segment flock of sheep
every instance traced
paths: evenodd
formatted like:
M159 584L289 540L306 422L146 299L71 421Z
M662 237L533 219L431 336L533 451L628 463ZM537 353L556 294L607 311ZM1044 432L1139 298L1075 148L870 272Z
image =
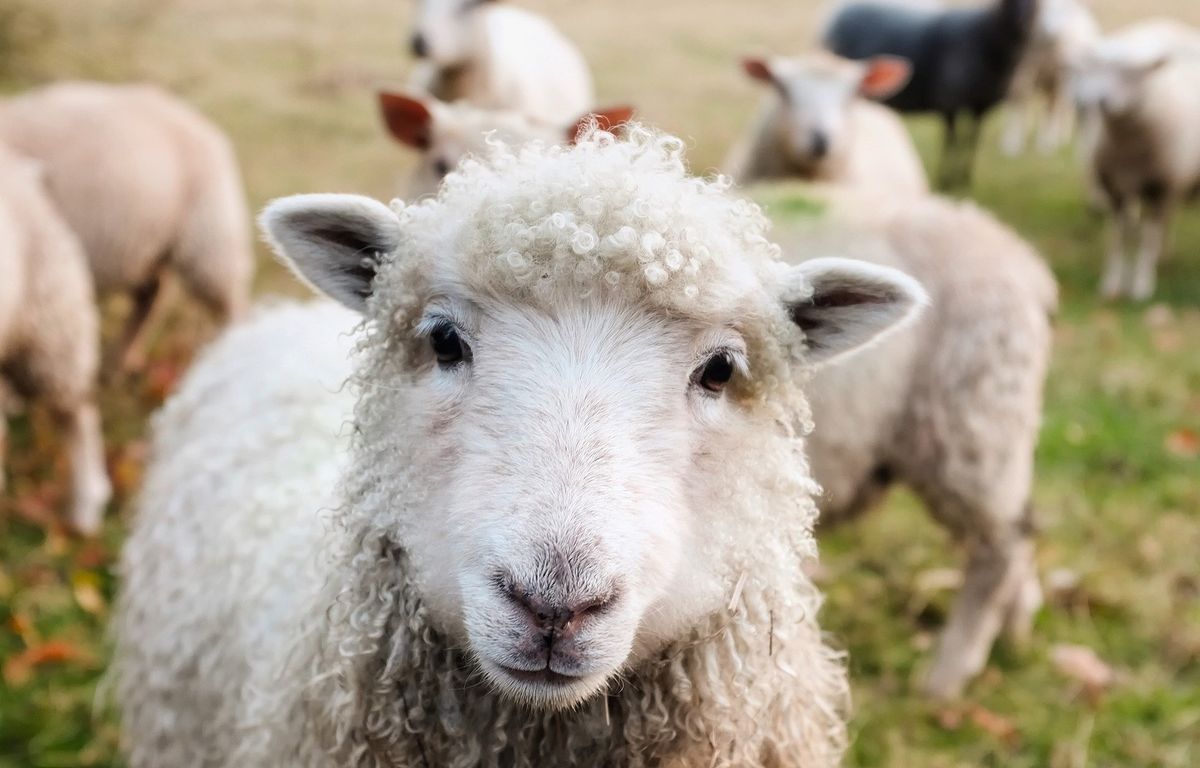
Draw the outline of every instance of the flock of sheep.
M7 240L0 286L0 370L13 393L45 403L61 419L73 469L72 525L95 532L109 496L94 386L101 367L95 295L128 292L134 306L108 367L137 369L163 275L170 270L229 329L203 354L154 422L154 450L122 562L113 677L132 768L202 766L834 766L847 744L848 672L816 622L821 593L805 573L816 551L813 528L865 512L893 483L908 484L967 553L963 583L924 683L931 696L955 698L982 668L999 633L1026 636L1040 603L1030 497L1057 288L1051 272L1028 244L982 209L933 194L904 124L889 107L944 116L941 187L967 184L983 115L1009 96L1018 102L1003 141L1021 151L1034 113L1045 112L1039 144L1056 148L1076 121L1097 198L1113 212L1114 236L1101 288L1106 296L1150 297L1170 214L1200 183L1200 34L1171 21L1149 21L1105 38L1079 0L998 0L966 10L852 3L832 11L818 53L742 61L746 74L771 92L718 179L690 176L681 140L633 123L629 108L597 109L585 60L546 19L496 1L423 0L410 46L420 62L412 91L379 95L386 130L422 155L404 203L344 195L301 195L272 202L260 222L279 258L327 300L248 308L253 262L239 175L228 140L200 115L156 89L75 83L53 86L0 104L0 231ZM757 204L779 179L801 179L820 212L773 228ZM1144 226L1137 261L1125 263L1137 212Z

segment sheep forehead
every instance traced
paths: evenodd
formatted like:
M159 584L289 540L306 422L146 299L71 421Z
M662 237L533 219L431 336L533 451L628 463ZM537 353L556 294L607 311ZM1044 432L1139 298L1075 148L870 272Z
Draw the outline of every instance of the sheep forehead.
M454 286L468 293L537 304L560 303L565 299L620 298L691 316L737 316L749 298L761 292L764 278L779 268L777 249L765 239L765 220L756 206L728 195L724 183L689 178L683 168L678 140L636 129L629 140L619 141L598 131L573 148L549 147L536 142L514 150L496 142L481 159L469 161L448 178L437 199L399 210L404 228L411 234L395 261L420 260L431 285Z

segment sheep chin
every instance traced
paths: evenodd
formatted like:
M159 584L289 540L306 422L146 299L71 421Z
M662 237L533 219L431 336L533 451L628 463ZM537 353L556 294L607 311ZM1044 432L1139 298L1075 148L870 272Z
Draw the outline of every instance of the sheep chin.
M499 695L518 704L539 710L558 711L576 708L604 689L610 677L609 673L594 673L578 677L571 677L546 670L540 673L524 673L506 668L489 660L481 658L477 661L489 686Z

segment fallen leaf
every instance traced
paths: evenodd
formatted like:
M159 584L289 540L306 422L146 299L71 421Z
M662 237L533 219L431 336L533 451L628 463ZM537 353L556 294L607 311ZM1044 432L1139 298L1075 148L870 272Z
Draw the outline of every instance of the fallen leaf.
M22 685L31 679L36 668L48 664L79 662L91 659L86 653L66 641L56 640L39 645L33 646L5 661L3 668L3 678L11 686Z
M969 718L974 725L998 740L1012 746L1016 745L1020 739L1020 734L1017 727L1011 720L980 705L975 705L970 709Z
M1102 660L1094 650L1086 646L1078 645L1057 645L1051 649L1051 660L1055 668L1062 674L1082 684L1089 696L1094 698L1113 685L1116 677L1112 667Z
M129 497L139 488L148 451L146 441L136 440L126 444L109 458L109 474L111 478L114 491L119 497Z
M102 615L108 606L99 589L99 577L92 571L76 571L71 577L73 594L76 601L83 610L93 615Z
M146 372L144 390L147 397L156 403L163 403L177 386L185 370L185 366L175 361L158 360L151 363Z
M1200 456L1200 434L1191 429L1184 428L1170 432L1165 441L1165 450L1174 456L1184 459L1194 459Z

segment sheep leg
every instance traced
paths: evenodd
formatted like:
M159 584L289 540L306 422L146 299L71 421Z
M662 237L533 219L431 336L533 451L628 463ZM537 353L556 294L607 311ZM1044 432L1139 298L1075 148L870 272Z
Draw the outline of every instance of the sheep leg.
M69 519L72 526L79 534L90 535L97 533L102 523L104 509L111 496L111 486L106 470L102 435L98 410L93 403L86 403L69 410L56 412L56 419L61 426L69 447L72 482L72 505Z
M1032 539L1022 536L999 542L976 542L970 547L963 585L941 637L937 654L924 685L926 693L935 698L946 700L958 697L970 680L983 670L994 642L1006 622L1015 618L1012 614L1014 603L1023 597L1034 569Z
M1165 249L1170 217L1170 206L1164 202L1155 201L1145 203L1142 214L1140 244L1136 264L1130 278L1128 293L1129 297L1138 301L1144 301L1150 299L1155 291L1157 266Z
M953 112L943 113L944 132L943 145L938 174L938 188L942 190L950 189L953 185L954 173L953 167L958 145L957 113Z
M1125 200L1109 195L1109 203L1112 213L1109 228L1109 242L1105 268L1100 289L1101 296L1106 299L1114 299L1120 296L1125 282L1125 256L1127 245L1130 241L1135 225L1132 209Z
M142 370L146 363L145 343L156 308L161 305L160 299L162 292L162 271L156 271L148 280L136 289L133 294L133 307L126 321L121 338L116 348L115 356L121 371L125 373L135 373Z
M6 413L3 392L3 384L0 384L0 494L6 489L6 484L5 459L7 455L7 424L8 414Z
M1073 128L1074 106L1064 88L1056 86L1049 96L1048 112L1043 124L1039 139L1039 149L1044 153L1049 154L1056 151L1065 144Z

